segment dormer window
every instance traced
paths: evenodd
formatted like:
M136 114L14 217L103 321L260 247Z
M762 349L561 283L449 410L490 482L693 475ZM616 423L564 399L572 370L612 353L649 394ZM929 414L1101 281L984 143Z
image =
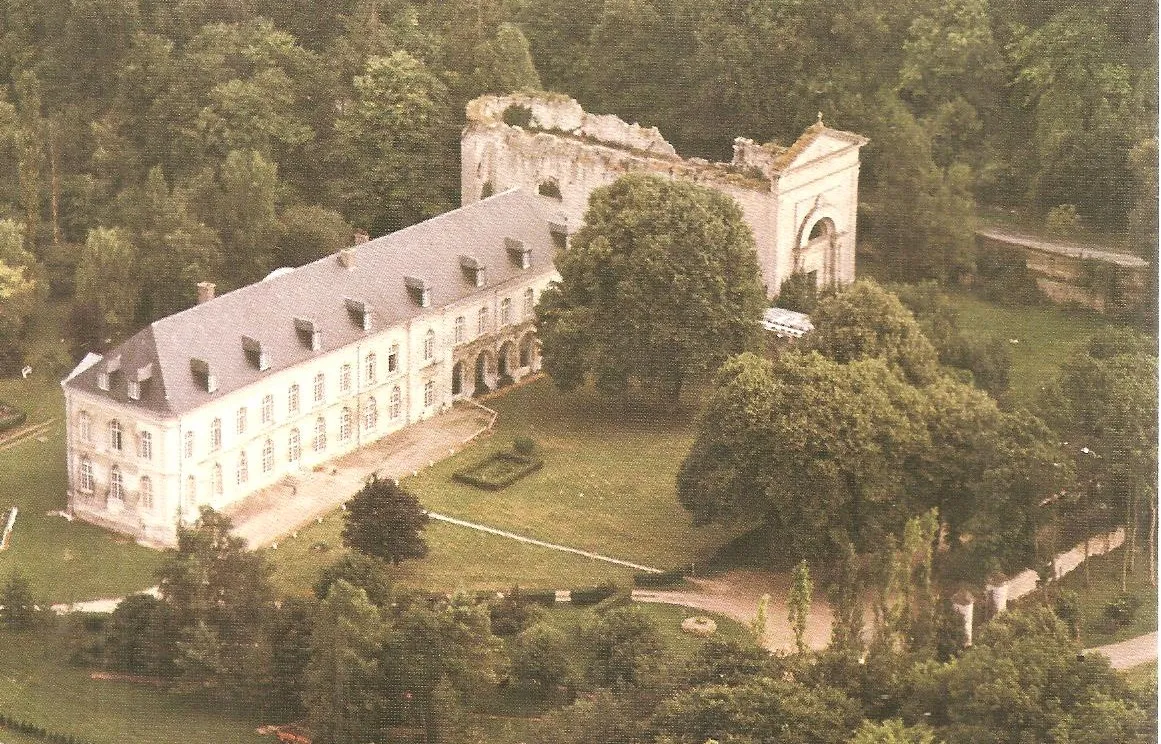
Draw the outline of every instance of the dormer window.
M132 400L140 400L141 394L141 387L140 383L134 380L130 380L127 385L127 391L128 397Z
M419 307L424 308L430 307L431 303L431 285L422 278L411 276L404 276L404 282L406 287L413 300Z
M143 385L146 381L150 380L153 374L153 363L149 363L137 369L133 376L128 382L127 387L128 397L133 400L140 400Z
M486 286L486 268L484 264L476 258L462 254L459 258L461 268L469 282L478 288Z
M531 265L531 248L525 245L522 241L512 238L505 238L505 247L512 263L522 269L528 269Z
M349 314L358 327L365 331L371 330L372 313L372 309L370 305L364 301L349 298L345 298L344 303Z
M294 324L295 328L301 342L308 348L313 351L318 351L322 349L321 334L321 329L313 320L302 318L294 318Z
M555 246L559 249L564 249L567 247L568 229L568 221L567 216L561 215L549 219L548 224L549 231Z
M270 367L270 363L268 355L263 349L261 342L249 336L242 336L242 347L248 361L251 365L260 371L267 371Z
M214 393L218 388L218 383L216 378L213 374L209 362L203 359L197 358L191 358L190 363L191 372L197 381L200 387L209 393Z
M105 363L104 369L98 373L97 382L99 388L104 391L109 391L111 387L111 375L121 369L121 356L118 354L108 358Z
M98 388L104 391L110 391L110 375L106 372L103 371L98 373L97 378L97 384Z

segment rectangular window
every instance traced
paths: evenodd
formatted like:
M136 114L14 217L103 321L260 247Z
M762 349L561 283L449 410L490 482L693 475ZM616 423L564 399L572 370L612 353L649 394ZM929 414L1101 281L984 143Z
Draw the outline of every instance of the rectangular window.
M317 404L323 402L325 395L325 378L324 374L320 372L315 376L313 384L313 401Z
M505 298L501 301L500 308L500 326L508 326L511 322L511 302L510 298Z
M216 451L220 450L222 445L221 420L219 417L212 420L210 432L211 438L211 450Z
M365 360L365 383L369 385L376 382L377 374L377 363L376 354L372 352L368 354Z
M432 359L434 355L435 335L433 330L429 329L425 335L423 349L423 359L426 361Z
M398 368L399 348L398 344L393 344L390 348L387 360L387 371L390 373L396 372Z
M424 386L424 406L429 407L433 405L434 401L434 381L427 381Z
M267 394L262 400L261 413L261 419L263 424L266 425L272 423L273 419L273 397L271 394Z
M533 288L527 288L524 293L523 308L523 316L525 320L531 319L534 315L535 303L535 294Z
M288 396L288 414L296 414L299 412L300 404L300 398L299 387L297 384L293 384L289 389Z
M344 364L340 369L340 392L346 393L350 391L351 387L351 364Z
M191 430L184 433L184 455L185 459L192 459L194 455L194 434Z
M237 412L236 431L240 435L245 433L247 422L247 410L244 406L239 408Z
M488 309L486 306L480 308L478 312L477 323L477 336L486 333L488 325Z
M140 459L151 460L153 452L152 441L152 434L147 431L142 431L138 437L138 455Z
M264 445L262 453L262 466L264 474L273 471L274 461L274 446L272 441L268 439Z
M465 320L463 316L459 316L455 318L454 325L454 343L459 344L463 343L465 339Z
M83 458L80 463L80 487L82 491L91 492L94 488L94 473L92 463L89 459Z

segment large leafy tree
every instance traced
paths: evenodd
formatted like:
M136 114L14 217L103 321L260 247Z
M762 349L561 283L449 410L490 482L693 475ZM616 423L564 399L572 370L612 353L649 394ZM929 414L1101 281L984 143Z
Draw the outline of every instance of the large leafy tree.
M787 353L772 363L747 353L726 363L716 377L713 391L698 423L699 434L678 475L678 497L699 523L758 517L765 520L772 541L792 557L815 556L849 540L863 549L876 545L883 534L897 532L915 504L904 488L906 464L930 446L927 402L920 392L892 373L881 359L865 359L842 364L813 353Z
M600 390L623 393L634 383L676 401L686 380L712 371L730 355L755 348L764 301L753 240L736 203L723 194L689 183L634 173L592 193L584 225L556 261L562 280L544 293L537 309L537 326L543 342L545 367L562 389L578 387L591 374Z
M455 187L448 174L458 172L453 166L456 115L451 114L446 85L424 64L403 50L389 56L368 58L364 72L355 79L355 98L335 123L336 135L332 157L340 175L337 191L344 204L348 220L374 234L389 232L447 210Z
M403 560L427 556L428 547L421 534L428 521L428 516L417 498L393 480L373 477L347 504L342 536L344 544L366 555L376 557L396 565Z
M139 252L127 231L119 228L93 228L89 233L80 255L76 275L76 298L79 303L87 303L99 309L105 327L116 336L130 331L135 319L138 299Z

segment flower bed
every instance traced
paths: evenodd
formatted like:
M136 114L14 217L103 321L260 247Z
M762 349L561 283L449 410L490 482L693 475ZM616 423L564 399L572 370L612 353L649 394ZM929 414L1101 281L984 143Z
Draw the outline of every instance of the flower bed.
M507 451L494 454L482 461L466 469L452 474L454 480L487 490L499 490L512 484L543 466L543 461L538 458Z
M27 416L25 412L7 403L0 401L0 433L17 427L25 423Z

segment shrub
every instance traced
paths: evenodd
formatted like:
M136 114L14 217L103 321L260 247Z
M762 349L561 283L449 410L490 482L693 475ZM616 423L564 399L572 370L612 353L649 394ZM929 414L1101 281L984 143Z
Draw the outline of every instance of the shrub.
M666 571L659 573L652 573L640 572L635 574L633 578L635 586L646 588L662 588L680 585L684 580L687 572L683 569L673 569L675 570Z
M1061 590L1054 601L1053 608L1057 616L1068 626L1070 634L1074 639L1079 639L1080 635L1081 607L1080 597L1077 592L1070 590Z
M1111 623L1119 627L1127 626L1132 622L1140 605L1140 598L1127 593L1123 593L1115 599L1107 603L1104 608L1104 616Z
M516 586L505 596L501 598L489 607L492 632L499 636L509 636L521 632L539 619L542 613L539 605L528 598L526 593Z
M537 444L533 438L526 436L515 438L513 445L513 450L518 454L527 457L531 457L535 455L537 451Z
M510 126L517 126L523 128L527 128L531 122L532 118L532 110L527 106L516 104L511 104L505 110L502 116L504 123Z
M1051 209L1046 216L1045 225L1047 230L1051 233L1059 235L1067 235L1078 229L1081 221L1076 206L1072 204L1061 204Z
M611 597L616 594L618 588L616 584L612 582L607 582L594 587L576 588L571 590L570 594L572 603L577 606L591 606Z
M538 458L526 456L512 452L498 452L468 468L457 472L452 475L453 480L487 490L499 490L508 486L542 467L544 462Z

